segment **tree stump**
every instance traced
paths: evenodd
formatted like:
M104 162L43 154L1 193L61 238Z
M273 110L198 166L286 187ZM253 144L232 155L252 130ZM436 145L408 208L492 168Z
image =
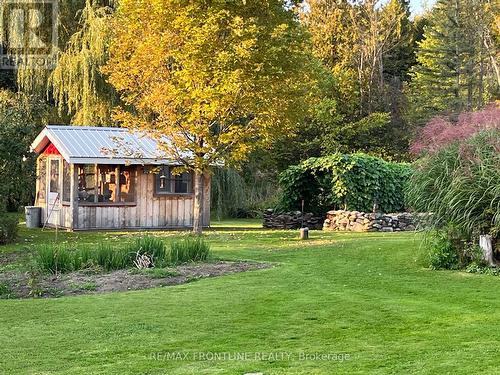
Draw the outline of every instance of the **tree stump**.
M496 266L496 264L493 256L493 252L492 239L491 235L481 235L479 241L479 245L483 252L483 259L491 266Z

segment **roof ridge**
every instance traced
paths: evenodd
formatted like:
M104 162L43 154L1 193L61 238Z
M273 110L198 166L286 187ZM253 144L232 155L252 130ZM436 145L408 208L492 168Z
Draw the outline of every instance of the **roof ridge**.
M129 129L117 127L106 127L88 126L84 126L64 125L46 125L47 129L54 129L69 130L73 131L74 130L89 130L108 131L129 131Z

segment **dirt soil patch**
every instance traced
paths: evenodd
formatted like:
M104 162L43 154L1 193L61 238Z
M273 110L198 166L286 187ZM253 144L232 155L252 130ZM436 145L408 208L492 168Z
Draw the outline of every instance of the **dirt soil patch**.
M218 261L220 262L188 264L170 268L162 269L136 270L121 270L108 273L95 273L76 272L59 275L36 275L18 272L6 272L0 274L0 298L54 297L136 290L183 284L204 278L215 277L235 273L271 268L273 265L265 263Z

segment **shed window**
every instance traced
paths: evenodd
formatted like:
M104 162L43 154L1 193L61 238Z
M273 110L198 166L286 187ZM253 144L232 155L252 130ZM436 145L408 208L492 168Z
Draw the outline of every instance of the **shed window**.
M172 174L171 167L162 167L159 173L155 175L155 190L156 194L162 195L169 194L192 194L192 178L191 174L186 172L176 175Z
M39 182L38 191L38 201L41 202L45 202L46 198L46 189L47 167L47 159L45 156L41 156L38 160L38 184Z
M120 193L120 201L123 203L131 203L135 201L135 168L131 167L120 167L120 177L119 181Z
M78 195L79 201L88 202L95 202L96 192L96 165L85 165L78 167Z
M99 177L98 198L98 202L115 203L117 202L117 189L118 183L117 181L118 167L112 166L99 166Z
M50 181L49 188L50 193L59 193L60 191L60 161L56 159L51 159L50 162Z
M70 202L71 200L71 173L70 164L65 160L63 160L63 202Z
M135 203L135 167L108 165L84 165L78 167L78 191L79 201L91 204L93 203L108 204L131 203Z

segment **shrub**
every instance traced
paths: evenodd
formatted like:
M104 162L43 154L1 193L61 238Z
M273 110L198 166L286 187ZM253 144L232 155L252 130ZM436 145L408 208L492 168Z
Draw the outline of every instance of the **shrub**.
M471 273L481 274L493 276L500 276L500 268L493 268L477 262L473 262L466 268L466 272Z
M18 231L18 224L19 220L17 214L8 214L0 211L0 245L4 245L14 241L16 239Z
M203 261L207 260L210 254L210 247L208 243L206 243L202 237L190 237L179 241L175 241L171 243L169 255L169 262L172 264L178 264L190 262Z
M405 207L405 201L404 192L411 170L409 165L401 163L393 163L361 153L351 155L335 154L326 157L309 159L296 166L291 167L280 175L280 184L283 190L282 197L278 208L285 211L298 210L301 205L301 200L305 200L305 210L317 214L323 214L330 209L342 209L372 212L375 206L377 211L388 212L404 211Z
M430 268L435 270L448 269L457 269L459 265L458 253L451 240L443 236L436 236L432 242L429 253L429 262Z
M4 282L0 282L0 299L4 299L15 298L16 296L14 292L12 290L9 284L8 284Z

